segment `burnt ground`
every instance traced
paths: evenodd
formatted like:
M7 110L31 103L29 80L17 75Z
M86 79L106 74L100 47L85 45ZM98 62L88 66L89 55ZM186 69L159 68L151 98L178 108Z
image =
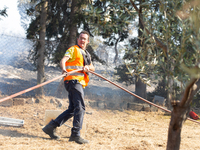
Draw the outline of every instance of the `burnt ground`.
M90 141L90 144L80 145L73 142L68 142L70 134L70 128L64 125L58 128L57 132L61 139L57 141L49 139L48 135L47 135L42 132L42 127L44 126L45 110L57 110L64 111L67 107L62 107L58 108L56 105L49 102L52 97L44 97L45 101L42 103L37 103L21 105L10 107L1 107L1 116L6 117L24 120L24 125L20 127L8 126L0 126L0 149L3 150L72 150L76 149L83 150L161 150L166 149L168 128L170 119L170 115L160 111L158 112L151 112L127 110L121 111L117 110L101 109L93 108L87 105L83 128L81 132L82 136ZM187 120L183 127L181 137L181 145L180 150L195 150L200 149L199 138L200 140L200 125ZM69 126L72 126L72 119L64 123ZM68 105L67 101L63 100L66 106ZM87 98L86 101L90 101Z

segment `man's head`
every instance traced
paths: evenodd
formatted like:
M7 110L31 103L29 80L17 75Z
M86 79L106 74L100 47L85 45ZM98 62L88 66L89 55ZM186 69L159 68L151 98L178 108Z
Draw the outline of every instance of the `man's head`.
M81 48L85 50L89 42L89 36L90 36L88 32L86 31L82 31L79 35L79 36L77 40L78 44Z

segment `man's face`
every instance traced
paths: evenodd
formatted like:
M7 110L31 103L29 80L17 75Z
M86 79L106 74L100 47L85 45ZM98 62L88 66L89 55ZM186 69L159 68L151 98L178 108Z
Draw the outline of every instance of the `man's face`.
M85 50L87 45L89 42L89 38L87 34L82 34L84 33L80 34L78 40L77 38L78 44L81 48Z

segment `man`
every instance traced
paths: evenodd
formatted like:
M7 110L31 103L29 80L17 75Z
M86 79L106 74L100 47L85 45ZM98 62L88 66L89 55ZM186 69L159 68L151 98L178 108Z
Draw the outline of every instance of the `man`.
M55 131L57 127L59 127L72 117L74 117L73 120L73 127L71 131L71 135L69 141L74 141L77 143L81 144L88 143L88 141L80 137L80 131L82 127L83 120L85 109L83 88L88 84L89 80L88 73L86 72L90 71L88 70L95 71L95 69L91 61L91 59L90 55L86 50L87 45L89 42L89 33L86 31L82 31L77 39L78 45L73 46L68 49L60 62L60 66L63 74L67 74L69 72L73 70L79 69L83 69L83 71L80 71L69 75L64 77L64 84L67 91L68 91L69 103L68 109L62 113L54 120L53 120L42 129L45 133L49 135L52 139L59 139L60 137L56 135Z

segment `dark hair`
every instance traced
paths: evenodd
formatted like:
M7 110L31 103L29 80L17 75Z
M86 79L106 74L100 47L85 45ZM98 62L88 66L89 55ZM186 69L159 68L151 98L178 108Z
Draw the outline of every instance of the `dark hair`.
M89 32L84 30L80 32L79 36L82 34L87 34L88 36L88 41L90 37L90 36Z

